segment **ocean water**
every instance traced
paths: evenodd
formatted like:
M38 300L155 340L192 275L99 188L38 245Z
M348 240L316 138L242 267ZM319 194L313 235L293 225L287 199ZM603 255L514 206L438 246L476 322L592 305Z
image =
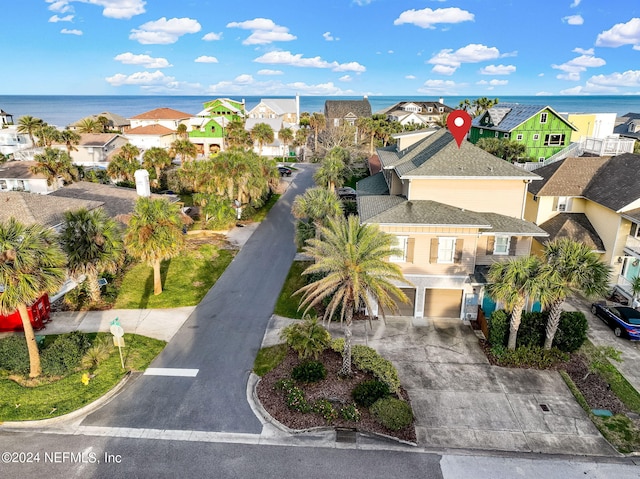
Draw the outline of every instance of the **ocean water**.
M0 95L0 109L11 115L16 123L21 116L27 115L39 118L52 125L63 127L75 122L87 116L107 112L114 113L129 118L160 107L167 107L195 115L202 110L203 103L216 98L215 96L60 96L35 95ZM640 96L502 96L496 95L502 103L515 103L550 106L558 112L583 113L616 113L619 117L628 112L640 112ZM438 97L428 96L370 96L369 99L374 113L398 102L410 100L437 101ZM344 97L300 96L300 112L323 112L325 100L359 99L363 97ZM250 109L259 103L261 99L271 97L245 96L235 96L231 98L237 101L245 100L246 108ZM457 96L443 98L445 104L455 109L462 100L476 97ZM280 96L270 98L284 98Z

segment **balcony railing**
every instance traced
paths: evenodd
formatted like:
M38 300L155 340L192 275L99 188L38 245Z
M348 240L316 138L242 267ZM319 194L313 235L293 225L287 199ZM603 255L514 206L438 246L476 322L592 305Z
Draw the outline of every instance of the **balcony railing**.
M581 149L585 152L596 154L600 156L613 156L625 153L633 153L635 141L634 139L615 137L599 138L585 137L580 140Z
M633 295L632 287L631 283L628 279L621 275L618 276L617 286L620 290L631 298Z
M625 249L628 253L633 254L640 257L640 238L637 238L629 234L626 239L625 245Z

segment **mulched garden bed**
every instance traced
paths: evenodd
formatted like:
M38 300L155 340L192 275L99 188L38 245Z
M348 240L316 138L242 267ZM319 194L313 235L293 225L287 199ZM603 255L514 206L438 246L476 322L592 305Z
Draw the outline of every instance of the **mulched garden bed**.
M285 401L285 393L275 387L277 382L281 379L289 379L293 368L302 362L296 353L290 350L284 360L275 368L261 378L256 390L258 398L270 415L282 424L292 429L302 430L316 427L327 426L345 428L354 428L359 431L382 434L415 443L416 439L415 429L413 423L400 431L392 431L379 424L365 407L357 407L361 414L360 422L347 421L340 417L329 424L319 414L309 413L303 413L289 409ZM340 354L332 350L326 350L320 355L319 359L324 365L327 371L327 377L323 380L316 383L300 383L296 384L305 392L306 401L312 402L318 399L328 399L336 408L353 403L351 392L356 385L365 380L373 379L372 375L353 367L353 375L348 378L340 378L338 374L342 364L342 358ZM402 399L409 402L409 397L405 390L401 388L400 393Z

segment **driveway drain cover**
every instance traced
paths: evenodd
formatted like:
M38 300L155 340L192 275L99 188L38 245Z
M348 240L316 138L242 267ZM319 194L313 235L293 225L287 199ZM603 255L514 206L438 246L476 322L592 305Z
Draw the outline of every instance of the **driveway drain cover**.
M541 404L539 405L541 409L545 412L551 411L550 410L550 409L548 405L546 404Z
M356 431L351 429L336 429L336 442L347 443L356 443Z

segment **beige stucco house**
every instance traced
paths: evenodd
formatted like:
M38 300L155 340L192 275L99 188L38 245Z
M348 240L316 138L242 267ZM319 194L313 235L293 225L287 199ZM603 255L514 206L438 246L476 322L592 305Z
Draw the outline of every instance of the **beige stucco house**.
M459 149L451 133L443 129L429 135L399 136L397 145L377 150L383 171L357 183L358 212L362 223L375 223L383 230L394 235L403 254L390 260L398 263L410 285L400 285L410 299L410 304L401 306L401 314L416 317L442 317L474 319L484 298L485 276L492 262L530 254L533 238L548 236L541 228L523 219L528 185L541 178L487 153L469 142L463 142Z
M79 143L70 154L73 163L80 166L91 167L106 168L113 155L117 153L122 146L128 143L127 139L120 135L115 133L85 133L80 135L81 137ZM67 152L66 145L56 143L55 147Z
M640 184L636 178L640 167L640 155L628 153L613 157L590 157L568 158L534 171L542 177L544 181L533 183L529 189L524 218L535 223L548 233L550 238L571 237L587 244L595 251L601 254L602 261L612 268L612 285L630 300L632 295L629 280L640 275ZM541 242L534 242L534 252L543 248Z

